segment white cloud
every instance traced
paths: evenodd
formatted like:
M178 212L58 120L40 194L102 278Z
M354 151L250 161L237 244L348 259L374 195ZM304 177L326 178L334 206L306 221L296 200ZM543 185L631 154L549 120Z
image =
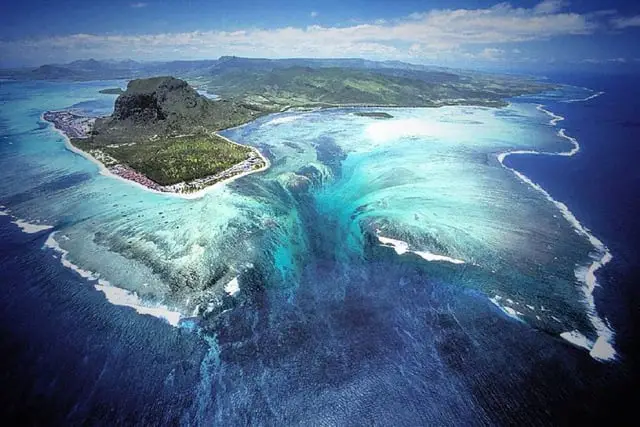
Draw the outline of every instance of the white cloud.
M612 19L612 23L614 27L618 29L622 29L632 27L640 27L640 15L629 17L620 17Z
M569 2L564 0L544 0L540 3L534 7L534 13L539 14L549 14L556 13L566 8L569 4Z
M145 8L149 4L145 2L134 2L136 3L131 3L130 6L132 8Z
M616 57L618 58L607 58L603 59L599 58L589 58L582 61L583 63L596 64L618 63L621 64L627 63L629 61L625 58L621 57Z
M289 27L273 29L252 28L236 31L204 31L134 35L103 35L81 34L48 38L13 41L0 41L0 57L19 58L52 62L90 57L103 58L175 59L210 58L228 54L250 56L291 57L334 57L357 56L379 59L411 59L427 61L459 57L468 58L467 52L482 52L480 58L496 60L501 45L572 35L588 35L603 27L603 20L612 18L610 14L581 14L564 11L565 2L557 0L546 0L531 8L515 7L508 3L501 3L485 9L443 9L411 14L403 19L354 24L350 26L327 26Z
M501 49L495 48L485 48L476 56L479 58L491 61L494 61L500 59L504 55L505 51Z
M320 14L316 11L311 11L310 13L310 17L314 18L318 16Z

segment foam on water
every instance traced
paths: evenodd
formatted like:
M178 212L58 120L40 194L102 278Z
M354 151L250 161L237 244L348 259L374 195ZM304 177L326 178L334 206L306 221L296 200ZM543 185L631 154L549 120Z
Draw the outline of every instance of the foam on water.
M579 152L580 146L576 139L566 134L565 128L558 130L558 135L572 143L572 148L568 151L556 152L544 152L532 150L516 150L498 154L497 158L501 165L511 171L521 180L540 193L558 208L564 217L578 233L586 238L593 246L595 250L594 259L588 266L578 266L575 270L576 278L584 284L583 288L584 298L587 308L589 318L598 336L596 341L597 346L577 331L561 333L562 337L573 344L590 349L591 356L599 360L613 360L617 357L613 346L614 334L607 321L598 315L593 294L595 287L599 286L595 275L596 271L609 262L613 257L607 247L584 226L580 222L564 203L557 201L542 187L520 172L504 164L505 158L510 155L521 154L572 156ZM551 116L550 124L555 125L564 118L549 111L540 105L537 109ZM575 101L586 101L602 94L598 93L584 99Z
M544 105L540 104L537 107L538 110L550 116L551 118L549 122L550 126L554 126L561 121L565 120L564 116L557 115L554 113L544 108Z
M502 298L498 295L489 298L489 302L490 301L504 313L509 317L519 321L523 321L521 317L519 317L523 314L509 306L502 303Z
M51 229L53 228L53 226L40 224L35 224L31 223L21 220L17 220L12 222L19 227L23 232L31 234Z
M583 348L590 352L594 343L577 330L572 331L564 332L560 334L560 338L561 337L572 344L578 347Z
M303 117L299 115L287 115L283 116L277 117L271 120L267 122L266 121L266 125L277 125L294 122L294 121L298 120Z
M442 255L435 254L427 251L412 251L417 255L428 261L442 261L451 263L456 264L464 264L465 261L457 259Z
M573 99L567 100L562 101L566 103L578 102L582 102L590 100L595 98L604 94L606 92L601 91L600 92L596 92L584 98Z
M182 316L180 312L170 310L168 307L162 305L152 306L147 305L134 293L111 285L106 281L99 279L98 284L94 285L95 289L103 293L108 301L115 305L129 307L133 309L140 314L153 316L164 320L174 327L178 327Z
M22 219L17 218L11 214L9 209L7 209L2 205L0 205L0 216L9 216L15 219L11 222L20 228L22 232L29 234L33 234L52 229L54 226L38 223L40 222L29 222Z
M167 321L172 326L177 327L182 317L181 313L170 309L164 305L158 304L151 305L144 302L133 292L111 285L108 281L101 279L99 274L85 269L83 269L68 260L68 251L62 248L55 239L56 232L52 232L45 241L44 246L59 253L61 262L66 267L72 270L85 279L95 282L94 288L103 293L108 301L115 305L129 307L133 309L140 314L150 315Z
M399 240L385 237L378 234L377 237L382 246L392 247L399 256L408 252L413 253L430 262L447 262L455 264L464 264L465 261L442 255L435 254L428 251L421 251L409 250L409 246L406 242Z
M233 296L237 294L240 290L238 279L239 278L235 277L225 285L224 289L227 294L231 296Z

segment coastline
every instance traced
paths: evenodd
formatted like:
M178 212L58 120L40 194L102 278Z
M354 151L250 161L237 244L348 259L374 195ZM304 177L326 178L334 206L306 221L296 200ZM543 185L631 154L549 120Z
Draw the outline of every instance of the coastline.
M566 129L560 128L556 134L560 137L566 139L574 146L568 151L554 152L527 150L515 150L498 153L496 157L501 166L513 173L518 179L540 193L549 201L554 204L576 232L587 239L594 248L596 258L588 265L576 267L575 272L576 279L583 284L582 289L588 317L598 337L594 342L576 330L561 333L560 337L573 345L586 349L592 358L601 361L612 361L617 359L617 354L613 346L615 334L606 320L600 317L597 311L593 294L596 287L600 286L595 275L596 271L612 260L613 256L605 244L595 236L584 226L580 222L564 203L556 200L543 188L528 177L514 168L507 166L503 161L509 156L522 154L572 157L580 151L580 146L577 139L566 134ZM554 127L565 118L545 109L545 105L539 104L536 109L551 117L549 125ZM584 99L565 101L572 102L587 101L605 93L598 92Z
M41 114L40 119L44 122L48 123L54 130L62 136L65 142L65 148L72 152L81 156L98 166L99 172L101 175L119 180L135 186L146 191L158 194L185 199L197 199L201 198L209 191L217 186L231 182L239 178L255 173L267 170L271 166L270 162L257 148L243 145L219 134L218 132L214 132L214 135L223 139L230 143L253 150L263 162L264 166L260 168L243 172L220 180L199 190L192 192L161 191L142 184L138 182L119 175L113 172L104 164L89 153L73 145L68 135L62 129L58 128L54 122L46 119L44 115L51 111L46 111ZM135 170L137 174L144 176ZM209 177L203 177L204 180Z

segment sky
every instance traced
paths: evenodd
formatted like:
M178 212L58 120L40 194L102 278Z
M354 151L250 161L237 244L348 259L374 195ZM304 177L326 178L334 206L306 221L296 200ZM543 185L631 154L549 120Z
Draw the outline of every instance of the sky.
M357 57L378 60L400 60L421 64L474 68L519 69L571 68L576 67L602 68L640 66L640 2L636 0L533 0L502 2L483 0L420 1L416 0L332 0L314 1L292 0L91 0L5 0L0 17L0 67L33 66L91 58L148 60L213 59L223 55L281 58L288 57Z

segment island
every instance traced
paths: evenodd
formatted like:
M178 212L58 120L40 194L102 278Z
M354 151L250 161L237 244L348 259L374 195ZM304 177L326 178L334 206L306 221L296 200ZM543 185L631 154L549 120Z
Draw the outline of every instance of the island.
M175 193L192 193L219 182L265 169L269 163L257 149L239 144L220 135L217 131L252 120L263 113L240 103L210 100L200 95L183 80L170 77L155 77L130 81L126 90L116 100L113 114L109 117L93 118L83 116L73 111L48 111L42 116L68 137L72 148L104 166L110 173L157 191Z
M119 87L117 88L108 88L100 90L99 93L104 94L112 94L119 95L125 92L120 88Z
M385 112L357 112L353 114L357 115L356 116L372 118L377 119L390 119L394 117L392 115Z

